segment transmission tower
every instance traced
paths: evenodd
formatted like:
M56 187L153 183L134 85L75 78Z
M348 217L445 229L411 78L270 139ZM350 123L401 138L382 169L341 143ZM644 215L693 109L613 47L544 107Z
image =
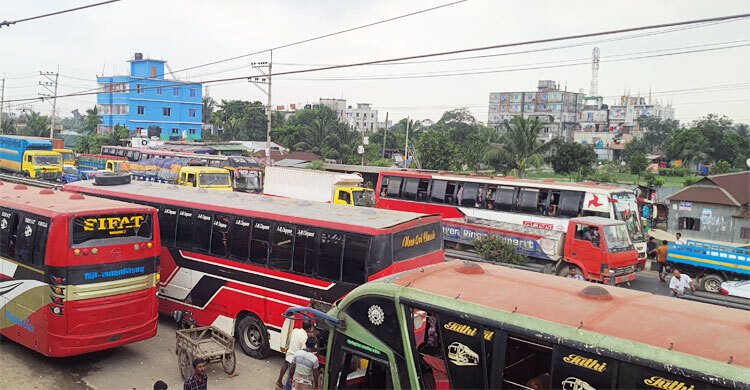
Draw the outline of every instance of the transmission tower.
M592 69L590 89L590 96L598 96L598 73L600 61L600 51L598 47L594 47L592 51Z

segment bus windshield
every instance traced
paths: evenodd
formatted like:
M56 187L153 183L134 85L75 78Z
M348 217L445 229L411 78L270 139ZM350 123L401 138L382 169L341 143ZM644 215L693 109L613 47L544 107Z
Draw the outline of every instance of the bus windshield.
M34 159L34 164L37 165L58 165L62 163L62 158L59 156L55 156L50 155L46 156L35 156Z
M125 243L134 243L148 241L152 238L152 218L150 214L107 214L91 216L79 217L72 219L72 247L81 247L122 244Z
M376 204L375 203L374 192L367 189L363 189L359 190L353 190L354 204L355 206L372 207Z
M70 152L63 152L65 153L61 153L63 161L73 161L75 160L75 156L74 153Z
M622 251L633 250L634 248L629 239L627 230L625 225L612 225L608 226L604 226L603 228L607 249L611 252L618 252Z
M249 190L253 190L257 191L261 190L260 178L258 171L250 170L239 170L240 177L235 180L236 185L237 189Z
M618 201L613 203L615 219L625 221L627 229L630 239L634 242L645 241L645 236L642 229L639 215L637 209L637 203L634 194L630 193L622 193L618 194L613 194L612 197Z
M75 175L77 176L79 171L78 170L75 166L65 164L63 168L63 173L70 175Z
M229 175L224 173L201 173L200 176L200 186L228 186L230 183Z

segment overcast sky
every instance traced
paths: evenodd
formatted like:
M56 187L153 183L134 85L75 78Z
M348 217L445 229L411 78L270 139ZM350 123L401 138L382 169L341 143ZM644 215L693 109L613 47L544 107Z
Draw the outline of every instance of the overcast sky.
M538 52L451 61L370 66L277 77L273 85L273 106L317 101L320 97L344 97L351 106L359 102L373 103L382 122L388 110L391 120L403 117L438 119L447 108L468 107L480 121L486 122L489 92L534 90L538 79L556 80L570 91L589 91L591 76L591 48L600 47L599 93L608 103L625 92L646 97L651 89L655 99L674 104L677 118L685 123L708 113L724 114L740 122L750 122L750 45L750 25L749 19L634 38L635 33L528 46L461 55L496 54L572 45L578 46ZM6 74L6 99L33 97L42 91L38 71L60 71L59 95L94 88L96 75L127 74L129 60L135 52L167 61L173 71L272 47L451 2L444 1L271 1L126 0L111 4L0 28L0 75ZM467 48L750 12L748 0L696 1L515 1L471 0L446 8L293 47L276 50L273 54L274 72L306 68L320 64L340 64ZM0 20L14 20L98 1L0 0ZM176 74L177 78L198 81L254 74L250 61L268 61L268 53ZM266 100L265 95L254 86L243 81L209 86L213 99ZM60 114L67 117L72 109L89 109L96 101L92 95L57 100ZM370 76L424 76L454 71L495 71L486 74L426 78L374 79ZM52 105L36 101L32 109L49 114ZM666 56L670 53L738 46L734 48ZM630 60L624 59L656 55L663 56ZM363 77L367 80L333 80ZM627 35L630 39L610 40Z

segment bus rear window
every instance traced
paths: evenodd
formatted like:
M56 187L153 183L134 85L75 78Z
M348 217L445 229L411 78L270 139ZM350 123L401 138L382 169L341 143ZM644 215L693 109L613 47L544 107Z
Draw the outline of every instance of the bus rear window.
M440 223L433 223L398 232L393 234L393 262L406 260L417 257L442 249L442 229Z
M107 215L90 216L74 218L72 222L72 246L113 245L124 243L148 241L152 238L152 218L150 214L111 214Z

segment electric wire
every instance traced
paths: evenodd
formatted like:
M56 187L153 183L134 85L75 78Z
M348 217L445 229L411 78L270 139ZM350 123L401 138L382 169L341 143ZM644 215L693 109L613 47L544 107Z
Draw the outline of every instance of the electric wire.
M85 9L99 6L121 1L122 0L110 0L101 2L78 7L67 9L60 11L50 13L36 16L26 18L12 21L4 21L0 22L0 29L4 26L9 26L17 24L23 22L57 15Z

